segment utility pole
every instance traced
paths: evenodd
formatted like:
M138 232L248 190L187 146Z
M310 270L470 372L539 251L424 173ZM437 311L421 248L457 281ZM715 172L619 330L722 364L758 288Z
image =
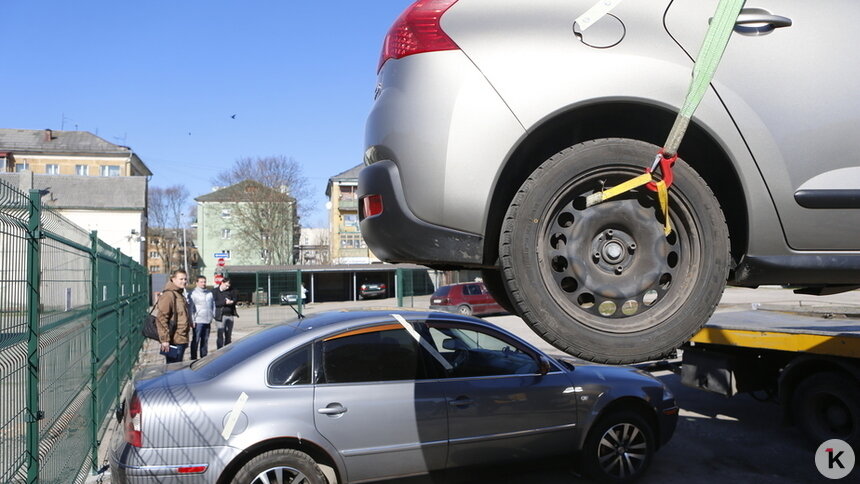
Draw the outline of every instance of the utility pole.
M191 271L190 270L188 266L187 247L186 234L186 230L183 226L182 230L183 238L183 248L184 266L184 270L187 272Z

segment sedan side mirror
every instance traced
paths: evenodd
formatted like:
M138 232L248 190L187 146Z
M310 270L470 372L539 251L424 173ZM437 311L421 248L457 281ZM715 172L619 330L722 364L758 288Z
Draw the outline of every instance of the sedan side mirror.
M552 365L549 359L544 356L539 356L539 362L538 373L542 376L548 374L551 369Z

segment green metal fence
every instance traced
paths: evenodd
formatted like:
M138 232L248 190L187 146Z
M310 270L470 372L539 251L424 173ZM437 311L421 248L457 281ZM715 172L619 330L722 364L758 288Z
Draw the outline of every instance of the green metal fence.
M432 294L435 288L427 269L408 269L398 268L396 271L396 289L397 305L400 307L415 307L415 296L420 296Z
M61 216L55 210L41 206L40 191L32 190L27 195L0 180L0 483L82 483L95 465L99 441L106 429L107 419L136 360L143 342L139 324L147 310L148 280L145 268Z

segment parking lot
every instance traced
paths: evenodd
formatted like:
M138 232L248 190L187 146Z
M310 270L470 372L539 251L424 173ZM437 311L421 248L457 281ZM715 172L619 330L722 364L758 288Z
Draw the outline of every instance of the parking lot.
M802 483L826 481L816 470L813 453L818 444L807 441L798 429L784 424L782 409L774 402L760 402L748 394L729 398L681 386L680 377L668 370L659 370L653 374L668 384L675 394L681 409L677 431L669 444L657 453L650 470L640 483L728 482L785 483ZM484 469L469 469L428 476L399 480L403 484L436 483L584 483L589 481L580 476L571 461L555 460ZM799 296L780 288L764 288L756 290L728 288L717 311L728 312L749 309L755 305L782 307L809 306L860 307L860 292L824 297ZM520 318L509 314L485 318L551 353L559 353L529 330ZM312 304L305 309L308 313L354 307L392 307L395 300L366 301ZM234 338L239 338L257 328L256 309L244 309L234 332ZM282 320L292 313L287 306L260 308L260 322L267 323ZM161 362L154 343L146 342L144 362ZM109 474L92 478L90 482L110 483ZM415 299L415 307L426 307L427 301L427 297ZM857 478L857 469L846 479Z

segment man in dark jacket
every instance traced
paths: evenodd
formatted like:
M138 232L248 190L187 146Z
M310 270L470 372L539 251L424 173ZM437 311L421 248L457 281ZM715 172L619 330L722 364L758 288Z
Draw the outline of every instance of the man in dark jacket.
M219 285L212 290L215 304L215 317L217 328L216 348L220 348L231 343L234 318L238 317L236 309L236 293L235 289L231 289L231 284L229 278L224 278Z
M159 314L156 320L156 326L158 330L161 347L161 353L165 355L166 363L178 362L183 360L184 352L189 342L189 333L192 326L184 292L187 281L187 273L182 270L176 270L172 274L156 304ZM170 320L176 320L175 330L171 333Z

